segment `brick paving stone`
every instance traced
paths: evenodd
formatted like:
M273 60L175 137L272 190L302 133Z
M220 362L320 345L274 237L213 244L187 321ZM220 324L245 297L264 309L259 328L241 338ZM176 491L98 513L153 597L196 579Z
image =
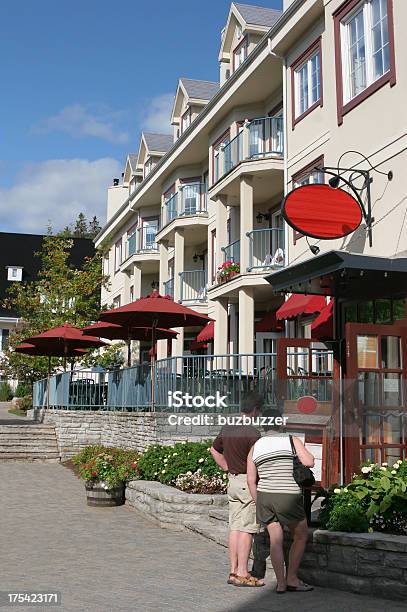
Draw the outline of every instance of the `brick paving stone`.
M318 587L312 593L275 595L272 581L260 589L235 588L225 584L228 568L226 549L188 532L174 532L162 529L128 507L98 509L86 507L84 485L69 470L57 464L17 463L0 463L0 590L58 590L62 592L62 606L34 607L20 606L0 608L8 612L25 612L55 610L66 612L271 612L308 612L395 612L407 609L401 604Z

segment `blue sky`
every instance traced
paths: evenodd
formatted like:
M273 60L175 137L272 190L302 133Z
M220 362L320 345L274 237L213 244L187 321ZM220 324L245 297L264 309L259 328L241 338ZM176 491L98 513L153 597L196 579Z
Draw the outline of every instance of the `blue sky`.
M0 100L0 231L44 232L49 220L56 230L74 220L79 211L84 210L88 216L96 214L104 221L107 184L121 172L126 153L137 151L140 130L163 131L169 122L169 109L179 76L217 81L220 32L226 21L231 2L224 0L193 2L184 0L145 2L126 0L114 3L108 0L27 0L2 0L0 26L0 49L2 84ZM258 0L246 3L281 9L281 0Z

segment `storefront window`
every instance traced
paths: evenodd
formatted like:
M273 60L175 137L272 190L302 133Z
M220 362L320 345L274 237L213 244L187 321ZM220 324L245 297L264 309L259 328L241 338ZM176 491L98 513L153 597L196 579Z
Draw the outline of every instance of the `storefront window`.
M358 368L369 369L374 369L378 368L378 340L377 336L371 335L358 335L357 340L357 346Z
M392 319L391 310L391 300L376 300L375 305L376 316L375 319L377 324L384 324L391 323Z
M381 336L381 348L382 368L387 369L400 369L401 365L400 346L400 338L396 336Z

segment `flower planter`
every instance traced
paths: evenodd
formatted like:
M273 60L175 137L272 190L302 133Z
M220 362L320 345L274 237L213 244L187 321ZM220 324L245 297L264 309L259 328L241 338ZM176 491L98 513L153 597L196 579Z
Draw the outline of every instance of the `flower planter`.
M229 281L233 278L239 275L241 273L232 270L226 275L218 275L217 282L218 280L218 284L223 284Z
M125 487L124 482L120 482L112 488L105 488L109 486L105 481L88 481L85 485L88 506L101 507L109 507L123 505L125 502Z

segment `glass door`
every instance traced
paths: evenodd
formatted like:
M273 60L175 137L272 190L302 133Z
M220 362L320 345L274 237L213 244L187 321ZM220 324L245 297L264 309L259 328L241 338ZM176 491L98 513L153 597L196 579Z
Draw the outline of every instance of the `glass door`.
M347 453L346 462L348 476L352 475L363 461L379 463L386 462L391 464L407 456L406 387L406 370L407 358L406 351L407 329L399 325L379 325L347 323L345 327L346 331L347 357L347 370L345 416L345 429Z

